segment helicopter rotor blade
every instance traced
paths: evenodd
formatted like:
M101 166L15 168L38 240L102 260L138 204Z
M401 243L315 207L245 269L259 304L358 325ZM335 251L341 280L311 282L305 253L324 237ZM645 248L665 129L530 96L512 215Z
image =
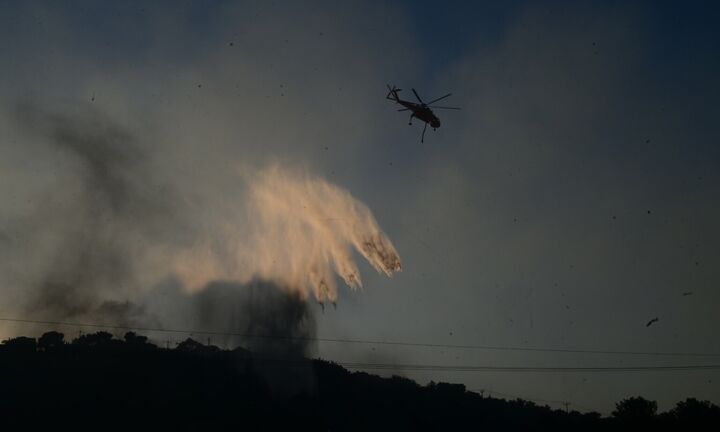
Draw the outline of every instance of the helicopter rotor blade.
M430 108L435 109L447 109L456 110L460 110L462 109L457 107L453 107L435 106L430 106Z
M428 105L430 105L436 102L448 97L452 95L452 93L449 93L432 101L427 104Z
M421 104L425 104L424 103L414 88L411 89L415 96Z
M410 110L409 109L409 108L405 108L401 109L396 110L399 112Z

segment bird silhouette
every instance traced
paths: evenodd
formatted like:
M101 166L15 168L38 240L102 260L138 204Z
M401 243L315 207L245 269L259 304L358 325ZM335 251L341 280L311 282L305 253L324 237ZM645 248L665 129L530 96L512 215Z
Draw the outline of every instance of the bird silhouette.
M648 327L654 323L660 320L657 317L652 319L646 324L646 327Z

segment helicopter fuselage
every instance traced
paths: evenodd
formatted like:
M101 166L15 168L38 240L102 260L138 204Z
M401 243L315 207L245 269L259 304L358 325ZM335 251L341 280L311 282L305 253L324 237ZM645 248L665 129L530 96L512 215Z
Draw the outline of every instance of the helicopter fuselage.
M429 107L419 104L411 102L398 99L397 102L401 105L412 111L412 117L417 118L429 124L433 129L437 129L442 125L439 119L433 112Z

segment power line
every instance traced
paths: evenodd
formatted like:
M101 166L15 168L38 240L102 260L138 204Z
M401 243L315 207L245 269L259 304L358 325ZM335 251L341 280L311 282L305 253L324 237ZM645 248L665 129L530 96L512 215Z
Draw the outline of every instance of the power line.
M157 328L133 326L126 326L56 321L47 321L0 317L0 321L49 325L58 326L66 326L139 331L190 334L217 336L234 336L246 338L291 340L332 343L351 343L358 344L452 349L481 350L530 352L544 352L582 354L625 355L650 356L703 357L720 357L720 354L701 352L636 351L614 350L567 349L561 348L527 347L488 345L473 345L407 342L399 341L387 341L360 339L304 337L276 335L265 335L245 333L183 329Z
M618 372L655 372L688 371L720 370L720 364L700 365L649 366L619 366L597 367L546 367L524 366L460 365L435 365L413 364L385 364L363 363L346 363L340 362L339 364L349 369L390 370L429 371L462 372L516 372L539 373L595 373Z
M597 412L596 410L583 405L581 405L575 402L570 403L574 406L584 410L588 412L593 412L593 411Z
M658 372L720 370L720 364L696 365L650 366L609 366L587 367L504 366L482 365L445 365L380 363L364 363L335 361L333 362L348 369L387 370L426 371L461 372L511 372L534 373L563 373L567 372L576 373L635 372ZM148 328L144 327L116 326L97 324L86 324L52 321L47 321L0 318L1 321L54 325L61 325L132 330L183 333L193 333L209 335L225 335L279 339L328 341L335 342L372 343L387 344L391 342L377 342L343 339L306 338L299 337L254 335L240 333ZM285 362L292 362L295 360L277 359L258 359L259 360ZM438 346L434 344L412 344L422 346Z

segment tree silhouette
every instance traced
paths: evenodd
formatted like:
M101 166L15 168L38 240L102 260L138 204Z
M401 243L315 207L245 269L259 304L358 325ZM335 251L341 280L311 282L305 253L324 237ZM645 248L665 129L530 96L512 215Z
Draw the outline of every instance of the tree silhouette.
M700 430L707 424L706 430L720 430L720 408L712 403L691 398L678 403L673 410L657 415L657 403L640 397L632 397L619 402L611 418L594 413L567 412L521 399L507 400L488 397L467 390L464 385L436 382L424 385L400 376L385 378L363 372L351 372L329 361L282 357L276 358L239 348L229 351L188 339L173 349L160 349L143 336L128 331L121 340L106 332L83 335L68 344L60 332L47 332L38 339L20 336L0 344L0 417L7 430L27 429L28 418L36 425L58 427L81 419L95 424L132 427L157 425L167 429L211 428L257 430L294 429L355 431L368 430L437 430L570 431L647 430L649 426L661 430ZM312 386L278 387L277 382L292 383L310 381Z
M699 427L706 424L720 424L720 407L713 404L708 401L700 401L694 398L688 398L684 401L679 401L671 412L678 423L684 427Z
M102 347L111 345L113 342L113 335L107 332L99 331L99 332L82 335L73 341L73 345L91 347Z
M616 408L612 414L616 420L625 425L636 427L642 425L647 425L651 423L656 416L657 408L657 402L648 400L639 396L628 398L616 403Z
M12 353L23 354L30 354L36 351L37 344L35 338L24 337L20 336L22 337L18 337L4 341L1 346L4 351Z
M148 343L148 339L146 336L138 335L134 332L130 331L131 332L127 332L124 336L124 339L127 344L136 345L145 345Z
M38 340L37 347L40 351L50 351L58 348L64 346L64 334L56 331L45 332Z
M176 349L183 352L200 354L209 355L219 352L221 350L217 347L212 345L205 345L192 339L193 338L187 338L186 340L178 344Z

